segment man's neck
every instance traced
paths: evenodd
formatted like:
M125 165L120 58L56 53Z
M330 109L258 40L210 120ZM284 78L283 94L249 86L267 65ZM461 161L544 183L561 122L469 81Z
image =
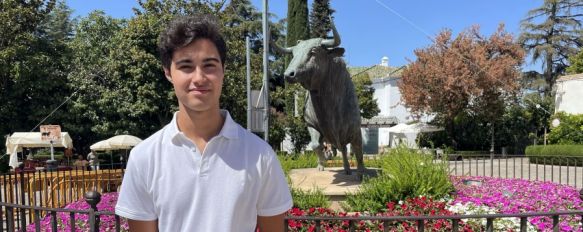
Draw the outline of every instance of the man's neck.
M181 108L177 116L177 123L179 128L185 135L187 137L197 145L198 149L202 152L206 146L207 143L215 136L219 134L223 126L225 119L221 114L219 109L204 111L197 111L187 110L181 107Z

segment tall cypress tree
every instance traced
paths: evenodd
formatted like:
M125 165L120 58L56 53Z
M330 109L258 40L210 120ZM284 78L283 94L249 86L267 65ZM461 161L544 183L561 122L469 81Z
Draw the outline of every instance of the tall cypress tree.
M295 46L298 40L303 40L308 39L310 35L309 30L308 11L307 0L288 0L288 10L287 17L288 21L287 34L287 46Z
M312 10L310 14L310 25L311 37L315 37L326 38L328 33L331 29L330 22L330 18L335 11L330 8L330 4L329 0L314 0L312 4Z

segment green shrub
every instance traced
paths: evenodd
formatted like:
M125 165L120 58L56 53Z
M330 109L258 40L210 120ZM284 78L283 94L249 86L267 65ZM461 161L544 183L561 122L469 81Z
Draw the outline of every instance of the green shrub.
M317 155L313 152L306 152L303 154L296 154L282 155L278 155L278 158L281 164L283 170L286 175L288 174L291 169L309 168L313 168L317 167Z
M480 158L490 158L489 154L491 153L488 151L482 151L476 150L478 151L456 151L452 153L455 154L462 158L462 159L475 158L473 159Z
M449 179L448 172L447 162L434 162L433 155L424 154L404 147L399 147L380 157L381 168L382 172L379 176L375 178L365 179L357 193L351 193L347 194L347 201L348 210L353 211L359 211L378 212L383 209L387 202L403 200L409 198L421 196L426 196L438 199L446 196L454 190L453 185Z
M327 196L323 193L322 189L316 188L307 191L297 188L292 187L291 190L294 206L301 209L306 209L320 207L327 208L330 206L330 202Z
M5 155L0 158L0 174L8 173L10 169L9 164L9 155Z
M51 160L51 154L49 149L42 149L33 154L34 159L41 161ZM66 157L64 157L64 152L60 151L55 151L53 152L55 160L61 160Z
M534 146L528 146L525 151L526 155L529 159L530 163L538 164L557 165L583 166L583 145L538 145Z
M549 143L554 144L583 144L583 114L575 115L571 115L561 112L552 117L557 118L561 121L558 127L552 129L548 135L548 139Z

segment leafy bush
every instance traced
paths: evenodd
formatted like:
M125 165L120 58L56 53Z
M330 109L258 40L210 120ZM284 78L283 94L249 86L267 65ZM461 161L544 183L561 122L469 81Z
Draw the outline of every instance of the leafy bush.
M361 214L367 216L404 216L427 215L451 215L455 214L447 209L447 202L434 200L423 196L423 197L410 198L403 201L393 202L389 202L382 208L381 212L372 214L368 213ZM377 220L357 220L353 221L352 225L346 220L336 220L332 221L322 220L319 224L319 231L412 231L416 231L417 227L417 221L403 221L397 220L384 223ZM323 208L310 208L305 210L293 208L287 212L289 216L304 216L354 218L358 219L361 215L359 211L354 214L348 214L344 212L336 212ZM440 219L435 220L425 220L424 225L427 231L452 231L453 226L450 220ZM288 226L289 231L316 231L316 223L312 220L290 220ZM463 222L459 222L458 228L464 231L484 231L485 228L480 225L471 226Z
M34 159L41 161L51 160L51 154L49 149L42 149L33 154ZM55 151L53 152L55 160L62 160L64 157L64 152L60 151Z
M554 118L557 118L561 121L558 127L552 129L548 135L548 139L549 143L554 144L583 144L583 114L577 115L571 115L561 112L556 114Z
M278 158L284 172L287 175L291 169L310 168L315 168L317 165L317 155L313 152L306 152L303 154L296 154L298 153L287 155L278 155Z
M0 173L8 173L9 169L10 171L9 162L9 155L4 155L0 160Z
M583 166L583 145L538 145L536 146L528 146L526 149L526 155L529 159L530 163L554 165Z
M330 202L327 196L324 194L322 189L316 188L307 191L297 188L292 187L291 190L292 197L293 199L294 207L301 209L317 208L321 207L322 208L327 208L330 206Z
M448 171L447 162L433 162L433 156L425 154L403 147L391 150L387 155L380 157L381 167L382 172L377 178L365 179L357 193L348 193L346 203L347 210L354 211L360 211L377 212L383 209L386 203L419 196L425 196L433 198L442 198L446 196L454 190L453 186L448 176Z

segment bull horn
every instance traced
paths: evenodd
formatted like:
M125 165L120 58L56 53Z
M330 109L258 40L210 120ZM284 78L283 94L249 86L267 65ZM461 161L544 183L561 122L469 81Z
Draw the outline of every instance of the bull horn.
M333 33L333 39L324 39L321 43L321 45L328 47L336 47L341 44L339 43L341 42L340 37L337 31L333 22L332 17L329 17L330 23L331 28Z
M284 54L287 53L292 53L293 49L291 48L286 48L288 47L283 48L278 46L275 42L271 41L270 40L271 47L273 47L277 52L284 53Z

